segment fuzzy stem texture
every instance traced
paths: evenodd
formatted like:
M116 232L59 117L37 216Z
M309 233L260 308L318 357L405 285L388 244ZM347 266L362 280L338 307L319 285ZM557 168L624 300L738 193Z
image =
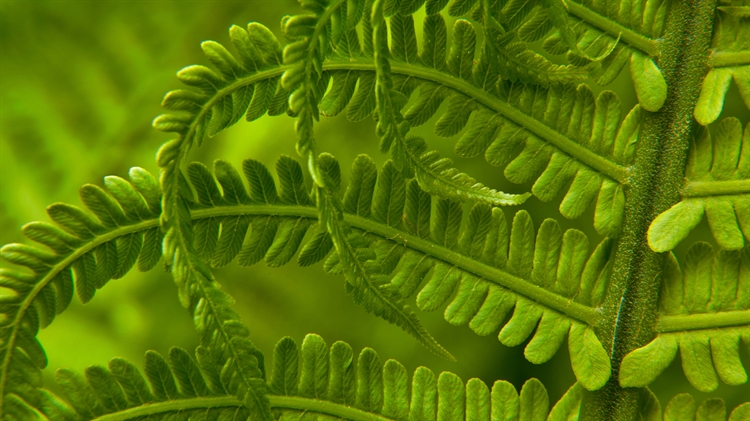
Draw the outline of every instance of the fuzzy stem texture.
M648 247L647 230L654 218L680 200L680 190L683 179L690 138L695 125L693 112L707 66L716 0L680 0L672 3L659 65L669 86L667 100L660 111L648 114L641 132L637 154L625 207L625 217L622 235L615 258L611 285L603 308L604 316L596 331L605 348L610 350L612 375L608 383L598 391L584 394L581 421L629 421L638 419L641 391L636 388L622 388L619 384L619 369L623 358L630 352L648 343L655 335L657 324L657 302L664 254L655 253Z

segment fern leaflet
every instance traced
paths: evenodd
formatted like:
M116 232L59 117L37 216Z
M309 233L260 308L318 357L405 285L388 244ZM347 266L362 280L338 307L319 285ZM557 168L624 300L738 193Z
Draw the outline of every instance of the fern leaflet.
M693 140L689 154L682 200L653 220L648 232L649 244L653 250L661 252L670 250L683 240L702 219L705 213L715 239L722 248L733 250L741 249L746 243L745 238L750 239L750 124L746 125L744 135L740 121L735 118L726 118L719 123L714 138L705 127L698 130Z
M750 257L750 249L714 251L710 244L699 242L690 247L681 269L673 254L669 254L665 264L659 306L660 315L658 327L659 332L655 339L647 345L634 351L624 358L620 373L620 383L624 386L640 386L650 383L671 363L679 348L685 374L688 379L699 391L711 391L717 388L719 377L725 384L736 385L747 382L747 376L740 359L740 340L750 344Z

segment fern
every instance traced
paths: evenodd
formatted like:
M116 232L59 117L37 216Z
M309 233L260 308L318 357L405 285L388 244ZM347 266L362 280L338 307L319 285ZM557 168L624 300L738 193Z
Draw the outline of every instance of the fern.
M538 87L516 83L502 83L497 91L488 94L481 88L489 89L500 79L499 71L481 58L475 67L470 56L464 57L463 72L474 77L456 75L439 55L435 56L434 45L423 45L421 61L436 67L423 69L394 61L390 64L395 89L408 97L419 87L420 93L416 103L405 112L404 117L411 127L421 125L429 119L447 97L451 97L449 107L464 110L458 115L448 112L436 125L437 135L453 136L466 126L473 111L477 113L472 124L456 145L458 156L469 157L484 153L489 163L506 167L505 174L513 182L521 183L537 179L532 192L543 200L551 200L561 192L570 179L574 180L560 208L566 217L577 218L597 199L596 226L600 233L614 237L619 233L624 199L622 183L627 183L628 166L634 155L641 115L640 107L635 107L621 125L619 100L612 93L602 93L597 100L586 86ZM308 84L323 92L330 68L332 87L320 101L323 113L331 117L347 109L348 119L356 121L366 118L375 110L375 85L374 66L349 59L344 63L339 62L341 54L332 49L330 60L319 63L323 76ZM415 139L409 149L404 138L399 149L404 160L408 155L411 168L418 168L423 188L444 195L459 189L456 198L475 198L478 193L464 190L473 186L472 178L457 173L444 161L436 168L430 168L422 154L418 148L423 142ZM155 119L155 127L160 130L181 132L188 129L185 125L168 125L163 122L175 120L175 116L168 115ZM244 78L235 85L257 84L263 76L274 78L282 72L281 68ZM502 195L477 186L480 199L505 202ZM299 124L304 145L314 144L307 123ZM436 21L425 26L438 32L445 32L443 20L428 17L426 22ZM391 46L394 52L384 53L399 57L396 47L414 51L416 40L402 40L413 47ZM414 34L413 24L407 19L400 30L405 34ZM525 152L513 159L514 150L525 143ZM351 43L346 43L352 58L368 54L367 48L358 54L351 53ZM202 82L210 85L211 80L222 80L214 73ZM194 126L201 127L201 119L207 118L199 113ZM306 88L307 95L315 99L321 96ZM280 89L276 95L288 95L288 90ZM391 141L385 141L382 147L387 151ZM391 131L391 135L401 135L401 131ZM188 130L186 137L195 135ZM301 122L308 117L298 116ZM424 39L433 39L429 33ZM388 125L400 124L395 120ZM551 110L540 114L540 110Z
M177 135L159 150L160 184L143 169L133 168L129 180L107 176L104 189L88 184L80 190L85 209L58 203L47 208L53 224L36 222L22 228L27 237L41 246L10 244L0 249L3 260L26 269L3 269L0 278L1 405L2 419L281 419L320 416L348 419L535 420L728 419L723 401L709 397L698 406L690 395L676 395L663 411L648 385L680 354L686 378L701 392L748 382L739 349L750 337L748 150L750 127L730 116L710 130L705 126L718 120L732 78L748 106L747 2L614 1L498 0L307 0L300 2L307 13L282 19L283 44L261 23L229 29L236 55L212 40L200 45L215 70L199 65L180 70L177 78L194 89L169 91L162 102L168 113L153 120L154 128ZM300 351L289 337L276 345L271 376L266 375L264 358L211 271L226 264L283 266L295 258L301 267L322 262L327 273L344 274L346 291L366 310L400 327L440 357L454 359L425 329L408 303L414 295L420 311L443 310L445 320L515 347L533 335L523 353L533 364L548 362L566 339L577 381L550 412L545 386L533 378L519 391L500 380L490 389L476 378L464 384L455 374L416 369L410 386L405 368L391 359L383 365L373 349L362 350L355 369L351 347L340 341L329 348L318 335L307 335ZM83 376L64 369L56 375L65 400L42 388L41 371L48 362L36 334L68 306L75 292L84 304L111 279L120 278L135 266L144 271L154 267L162 256L201 338L195 361L186 351L173 347L168 361L154 352L146 353L145 377L131 364L115 358L109 368L89 367ZM296 119L297 151L312 179L312 189L305 184L303 166L286 156L276 163L278 183L262 163L248 158L240 171L218 159L212 171L199 162L186 165L190 151L244 117L250 121L286 113ZM366 154L356 158L346 187L336 158L316 147L315 121L344 113L351 122L374 117L381 151L392 155L380 171ZM533 183L530 194L508 194L487 187L429 148L426 139L408 132L434 118L447 101L433 128L437 137L456 138L455 152L462 158L483 155L513 183ZM594 229L605 238L592 248L585 233L546 218L536 229L526 209L508 213L495 206L522 205L532 194L546 203L565 192L559 212L568 219L581 217L595 201ZM596 96L585 80L608 86L628 63L638 104L624 115L617 94L604 90ZM691 246L681 267L672 251L705 215L719 249L701 241ZM748 403L733 409L729 421L748 420ZM455 20L449 37L444 10ZM422 15L422 44L416 41Z
M393 359L383 362L372 348L363 349L354 363L353 349L347 343L338 341L329 348L321 336L309 334L299 349L293 339L287 337L278 342L274 350L272 375L268 383L271 405L278 417L285 419L309 413L350 420L448 419L474 421L490 419L559 421L578 418L583 390L576 384L551 408L545 387L536 379L529 379L519 392L508 382L496 381L491 388L475 377L464 384L457 375L446 371L436 377L427 367L420 367L413 373L411 385L405 367ZM214 361L206 358L205 348L197 348L197 361L181 348L171 348L168 361L153 350L146 353L144 375L132 364L120 358L111 359L109 367L93 366L86 369L84 376L66 369L57 370L56 379L66 397L62 399L45 390L41 412L51 419L132 419L208 418L247 419L248 413L242 403L226 391L232 387L226 383ZM676 421L695 414L717 420L727 420L724 401L710 398L697 407L691 395L683 394L674 397L665 408L665 420ZM642 416L646 419L661 418L660 406L649 391L642 396L645 404ZM750 407L746 404L733 409L728 421L742 420Z
M715 28L712 44L711 69L703 81L700 96L696 105L694 116L699 123L705 126L715 121L722 112L724 99L733 78L743 100L748 108L750 108L750 59L746 51L750 49L748 24L750 17L748 11L749 5L743 6L721 6L717 8Z
M683 192L684 199L657 217L649 230L649 245L656 251L669 251L688 235L693 228L701 221L705 213L714 236L718 244L725 249L734 250L742 248L745 244L745 238L750 239L750 125L746 125L743 136L741 122L735 118L728 118L721 121L716 130L715 141L707 129L702 129L695 135L690 152Z
M459 292L445 311L446 320L454 324L469 324L478 334L487 335L497 331L508 311L516 305L516 314L500 334L500 340L509 345L518 345L530 335L538 321L542 319L537 335L527 348L527 358L539 364L552 357L570 329L576 341L571 347L574 369L585 386L596 390L610 377L604 351L588 325L597 323L595 309L606 293L611 241L604 240L589 257L588 239L580 231L570 230L563 235L555 220L544 221L535 242L545 245L533 249L535 239L532 221L526 212L519 212L514 219L513 228L509 230L503 212L475 204L466 226L459 228L462 209L456 201L440 200L435 204L435 220L430 224L431 197L420 189L416 180L406 181L392 163L387 163L379 177L370 158L361 155L353 165L350 185L342 198L344 221L359 234L353 234L362 259L369 263L367 272L376 274L383 290L403 299L414 294L426 277L427 284L419 295L417 306L423 310L435 310L447 301L457 288ZM310 203L290 201L290 191L303 191L300 167L288 158L282 158L277 166L280 182L288 188L278 206L236 206L236 216L228 216L233 203L221 196L207 169L199 164L191 164L188 171L191 180L203 180L204 191L197 195L204 206L224 204L211 213L225 216L224 220L214 217L196 225L197 252L217 266L227 264L236 257L241 265L251 265L263 258L269 266L279 266L288 262L301 246L298 263L304 266L323 260L332 249L331 237L324 231L317 231L306 245L302 246L305 231L314 224L307 221L316 216ZM270 176L256 161L245 161L251 193L265 184L265 197L277 197ZM327 260L325 268L337 274L342 271L337 253ZM250 225L252 229L243 246L243 240ZM256 176L251 176L248 168L255 168ZM226 167L227 163L217 162L217 168ZM585 366L590 357L594 366ZM253 217L252 224L244 215ZM480 260L474 263L466 257Z
M619 381L624 387L641 386L651 383L674 359L679 348L685 374L692 385L702 391L714 391L718 385L719 377L725 384L736 385L747 383L747 375L740 359L740 342L750 343L750 286L747 279L750 274L750 248L746 247L740 250L720 250L715 252L709 244L698 242L689 249L681 269L674 255L670 253L663 271L662 289L660 294L658 336L647 345L634 351L623 359Z

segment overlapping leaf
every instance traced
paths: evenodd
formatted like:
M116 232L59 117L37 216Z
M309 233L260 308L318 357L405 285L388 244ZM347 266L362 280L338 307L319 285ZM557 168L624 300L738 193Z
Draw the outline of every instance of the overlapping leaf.
M440 200L435 204L413 179L408 183L392 164L388 164L379 178L371 159L361 155L354 164L351 184L341 200L345 221L355 229L348 241L360 257L364 275L371 277L377 288L395 304L415 292L426 276L428 281L417 302L422 309L435 309L443 305L457 287L460 292L446 311L446 320L456 324L468 323L479 334L489 334L499 330L507 313L516 305L514 316L500 334L500 340L509 345L519 344L530 335L541 318L540 328L526 351L530 360L541 364L554 354L570 330L574 368L584 385L594 389L609 376L609 361L588 324L596 321L594 307L602 301L608 282L611 241L605 241L590 255L588 241L582 233L572 229L563 234L555 221L546 220L535 237L533 224L526 212L518 212L510 229L502 211L480 204L472 208L468 225L460 227L462 208L458 202ZM326 259L334 246L327 231L317 228L309 241L302 246L307 231L314 226L318 213L307 193L300 166L291 158L282 158L277 165L280 185L278 189L268 170L256 161L245 161L243 171L249 183L248 190L236 170L223 161L217 161L213 175L202 163L188 166L185 209L193 223L190 234L195 255L215 266L222 266L236 259L240 265L250 265L264 259L271 267L288 263L300 248L299 264L308 265ZM216 289L207 266L191 258L188 264L172 264L183 301L195 314L202 337L226 352L222 337L210 335L222 326L235 326L237 317L229 308L231 301ZM364 307L374 306L372 298L354 288L349 290ZM337 255L330 255L326 267L335 272L339 270ZM226 321L215 322L209 311L219 312ZM376 314L398 324L384 312L370 308ZM437 212L435 221L430 221L433 206ZM211 300L190 291L208 293ZM409 268L416 262L420 265L418 272ZM226 334L247 332L231 328ZM158 223L153 215L149 227ZM406 275L418 275L407 282ZM280 214L275 207L286 209Z
M716 13L712 46L713 51L711 60L714 67L705 76L694 114L697 121L705 126L715 121L720 115L722 111L726 94L733 78L745 105L750 109L750 42L750 6L721 6L717 8Z
M624 386L643 386L652 382L674 359L679 348L685 376L700 391L711 391L717 388L719 379L730 386L747 383L747 375L740 358L740 341L750 345L750 248L746 247L740 250L714 250L709 244L700 242L693 245L689 250L681 269L673 254L669 253L662 275L662 288L660 294L658 336L647 345L634 351L624 358L620 373L620 383Z
M442 136L453 136L469 126L457 144L457 152L462 156L473 156L484 152L490 163L501 166L511 163L505 172L513 181L535 180L547 165L551 165L546 175L539 178L535 189L544 200L551 200L565 187L566 181L574 180L560 209L566 217L578 217L597 198L596 226L600 233L614 237L619 233L624 198L621 183L626 182L628 175L626 167L632 159L641 116L640 108L633 109L622 123L617 97L610 93L603 93L597 100L585 86L577 88L556 84L548 88L509 82L498 84L502 73L490 51L485 48L471 48L473 28L464 21L458 21L450 54L445 55L448 42L444 20L440 15L427 16L425 23L425 41L418 53L412 16L396 14L388 21L391 37L390 52L393 90L408 98L419 88L417 102L403 113L411 127L425 123L445 100L449 100L449 111L436 123L436 133ZM367 36L355 44L353 37L330 38L328 45L336 41L333 47L323 49L329 56L315 58L316 89L304 91L315 95L306 102L318 101L322 113L329 117L345 111L349 120L358 121L371 115L375 109L375 64L367 58L373 51L371 39ZM157 118L156 127L181 132L183 137L192 137L195 118L187 117L183 125L161 125L172 117ZM281 67L276 67L237 80L235 86L254 84L281 72ZM163 165L186 147L179 140L165 146L159 157ZM342 2L325 27L332 26L345 9ZM363 31L372 31L368 14L364 13L361 23ZM561 165L565 167L560 182L550 181ZM286 103L290 91L279 91L278 103ZM516 146L526 144L525 152L514 159ZM404 100L396 100L397 111ZM227 92L236 89L225 84ZM474 58L474 49L482 53Z
M572 64L562 69L548 69L553 76L559 72L572 75L587 73L595 77L600 85L607 85L614 80L626 64L630 61L631 73L639 100L643 108L653 112L660 109L666 97L666 85L660 70L653 57L658 56L658 46L654 40L661 37L669 5L669 1L655 0L638 2L610 0L576 2L555 0L535 1L527 0L491 1L489 15L483 9L484 2L477 0L455 0L449 7L450 16L461 16L472 10L471 16L484 24L486 28L500 27L505 32L499 39L498 53L505 56L505 62L522 61L536 62L532 69L547 69L551 64L543 64L540 60L548 62L525 48L524 43L544 39L544 49L552 55L568 54L568 59ZM447 5L447 1L431 11L428 5L428 13L435 13ZM512 42L509 49L506 44Z
M494 205L517 205L524 202L531 194L517 195L500 192L486 187L468 175L460 172L454 167L452 161L446 158L441 159L437 151L427 151L428 147L424 139L418 136L407 136L410 124L400 111L406 99L405 95L395 90L388 58L390 54L387 38L387 28L383 13L385 2L376 1L373 6L373 39L376 74L375 94L378 111L378 122L377 131L381 138L381 151L386 152L390 151L398 168L405 174L415 177L422 188L431 194L444 198L463 201L488 203ZM410 55L416 60L416 41L411 42L404 39L414 37L414 29L412 20L396 21L393 17L391 25L396 39L391 49L408 60ZM458 38L463 38L453 50L457 56L466 55L460 51L466 46L469 30L473 36L473 28L454 35ZM453 65L461 68L469 68L464 59L459 56L460 63ZM406 48L409 51L398 51L399 46Z
M658 216L652 223L648 233L649 244L653 250L661 252L670 250L683 240L702 219L705 214L715 239L722 248L736 250L742 248L750 238L750 124L746 125L744 133L740 121L734 117L723 119L716 129L713 137L705 127L698 131L692 142L686 172L686 180L683 189L683 200Z

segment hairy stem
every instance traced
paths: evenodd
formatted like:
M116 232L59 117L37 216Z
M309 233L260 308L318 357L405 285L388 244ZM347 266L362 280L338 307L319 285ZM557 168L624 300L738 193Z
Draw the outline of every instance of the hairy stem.
M672 4L667 24L667 35L659 64L669 87L667 99L661 111L647 115L642 131L626 204L623 232L616 255L610 289L603 309L604 313L603 322L598 326L597 333L605 348L611 350L612 377L603 389L584 395L581 418L585 421L625 421L638 419L639 389L620 387L618 372L623 358L631 351L646 344L653 338L657 323L657 301L663 255L652 252L647 243L647 230L654 218L680 200L679 192L683 179L689 141L694 124L693 112L707 64L716 0L680 0Z

